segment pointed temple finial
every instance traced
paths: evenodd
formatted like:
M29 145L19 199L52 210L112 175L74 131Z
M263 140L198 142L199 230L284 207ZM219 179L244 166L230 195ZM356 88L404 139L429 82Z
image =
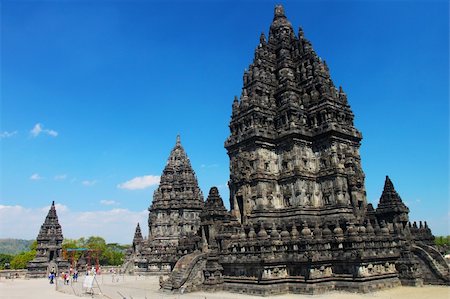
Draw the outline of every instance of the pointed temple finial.
M394 191L395 189L393 184L388 175L386 175L385 183L384 186L384 190L387 191Z
M55 202L53 200L52 202L52 206L55 206Z
M266 42L266 38L264 32L262 32L260 36L260 44L265 44Z
M386 175L385 183L384 186L381 198L380 199L380 203L383 202L402 202L401 198L400 197L396 191L392 182L390 178Z
M209 192L209 196L213 196L215 197L219 196L218 188L214 186L212 187L211 187Z
M304 37L304 32L302 28L303 27L299 27L298 31L298 35L299 39L303 39Z
M286 18L284 8L281 4L275 6L274 16L274 20L280 18Z
M176 138L176 146L180 146L181 144L180 135L178 134Z

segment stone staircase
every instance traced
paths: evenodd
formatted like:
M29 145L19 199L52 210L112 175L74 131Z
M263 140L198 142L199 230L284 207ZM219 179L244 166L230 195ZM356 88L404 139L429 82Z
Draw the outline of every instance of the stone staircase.
M174 292L178 292L182 293L186 290L188 291L197 285L203 283L203 276L202 269L205 267L207 254L199 252L195 252L184 256L178 260L174 268L170 274L168 279L161 283L161 287L163 291Z
M450 267L440 253L436 249L431 246L421 243L417 243L411 247L414 253L421 263L424 276L423 278L425 283L434 284L439 284L450 285Z

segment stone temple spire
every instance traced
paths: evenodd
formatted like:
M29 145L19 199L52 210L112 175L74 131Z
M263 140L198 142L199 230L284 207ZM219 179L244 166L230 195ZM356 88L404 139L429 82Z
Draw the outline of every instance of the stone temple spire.
M223 201L220 195L217 187L212 187L209 192L207 199L205 203L205 208L208 209L219 211L226 211Z
M62 250L63 235L61 226L59 223L54 200L51 206L37 237L37 242L36 257L27 264L28 272L28 276L33 277L45 276L47 271L51 271L51 269L68 267L68 262L63 259Z
M136 227L136 228L133 240L132 247L133 252L137 255L140 254L141 249L144 242L139 222Z
M282 7L278 5L275 9L267 40L264 35L260 36L252 62L244 72L242 92L240 98L233 101L230 125L230 134L225 144L230 160L230 206L235 216L244 224L254 220L258 212L265 209L279 211L283 208L298 209L298 217L311 208L317 209L316 219L311 218L311 225L320 219L323 207L338 209L342 218L353 221L361 221L366 210L366 195L359 148L362 135L356 128L353 121L354 117L343 89L337 89L330 77L328 66L314 51L311 43L305 37L303 30L299 30L297 37ZM286 219L287 225L293 222Z
M138 223L136 227L135 234L134 233L133 243L137 243L143 241L143 237L141 231L140 224Z
M46 217L44 222L41 227L38 237L38 241L42 241L45 240L56 244L60 241L62 242L63 238L61 226L59 223L54 201L53 201L49 211Z
M390 204L399 204L399 203L403 204L403 203L400 197L396 191L392 182L388 175L386 177L384 187L380 200L380 205Z
M198 184L196 176L189 159L181 143L180 136L177 136L175 145L170 154L160 179L160 185L154 193L153 200L149 210L149 242L153 242L154 239L169 243L173 245L178 243L179 237L198 230L200 225L200 219L199 215L203 207L203 196Z
M388 222L408 222L408 217L409 209L403 202L400 196L396 191L392 182L388 176L386 176L384 187L378 206L376 210L376 214L379 220L384 220Z
M197 179L188 157L181 143L180 137L178 134L176 141L176 143L170 154L165 167L161 176L159 188L155 191L152 206L156 207L161 204L165 206L167 205L177 207L181 207L186 205L190 206L190 203L201 204L203 203L203 198L201 190L199 189Z

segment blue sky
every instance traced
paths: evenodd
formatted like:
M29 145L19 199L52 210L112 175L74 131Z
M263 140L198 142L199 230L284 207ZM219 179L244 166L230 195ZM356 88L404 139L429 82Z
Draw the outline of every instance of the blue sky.
M270 1L6 1L1 6L1 118L0 237L35 238L48 206L53 199L57 202L65 236L71 238L96 234L105 236L110 242L130 243L136 220L146 229L147 210L156 187L154 176L160 176L178 133L189 156L205 196L212 185L218 186L224 201L228 204L227 182L229 175L228 157L223 145L227 136L233 97L241 92L243 70L251 63L261 32L268 33L276 2ZM449 34L448 3L443 1L284 1L286 13L296 31L301 26L317 53L326 60L336 86L342 85L355 115L355 124L363 134L361 153L369 202L376 204L381 194L385 175L389 175L402 198L411 208L411 220L427 220L436 234L449 234L449 177L448 173L449 127ZM13 233L5 228L23 221L29 219Z

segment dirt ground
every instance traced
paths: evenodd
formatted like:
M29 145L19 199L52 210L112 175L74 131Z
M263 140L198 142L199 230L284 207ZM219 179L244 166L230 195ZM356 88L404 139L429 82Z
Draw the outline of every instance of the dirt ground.
M96 276L96 282L94 282L94 296L85 293L82 287L84 277L80 277L79 282L75 282L70 285L63 285L62 281L58 282L57 286L49 284L47 279L0 279L0 299L30 298L35 299L65 299L85 297L115 299L219 299L233 299L237 298L248 299L254 299L260 297L223 292L208 293L204 292L198 292L180 295L176 295L166 294L159 291L159 281L157 277L119 276L105 275ZM440 286L427 286L419 288L409 287L400 287L367 294L360 294L341 292L333 292L322 295L307 295L289 294L269 297L279 299L382 299L450 299L450 287Z

